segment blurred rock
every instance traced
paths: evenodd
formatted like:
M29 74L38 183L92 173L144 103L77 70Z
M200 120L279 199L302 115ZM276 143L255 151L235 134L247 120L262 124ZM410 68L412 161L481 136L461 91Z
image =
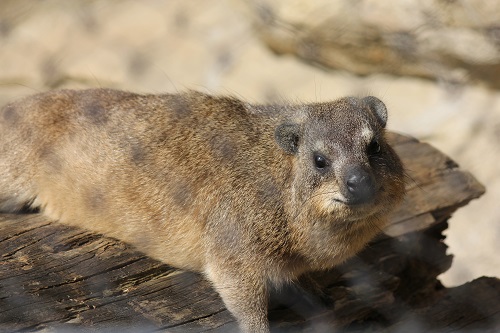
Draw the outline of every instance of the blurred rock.
M254 0L249 2L254 13L254 18L262 38L276 53L292 53L308 62L315 63L331 68L347 70L356 74L390 73L400 75L408 75L463 82L480 80L493 87L500 88L500 3L493 1L470 0L460 1L427 0L423 1L408 0L393 2L371 0L361 1L341 0L337 1L323 0Z

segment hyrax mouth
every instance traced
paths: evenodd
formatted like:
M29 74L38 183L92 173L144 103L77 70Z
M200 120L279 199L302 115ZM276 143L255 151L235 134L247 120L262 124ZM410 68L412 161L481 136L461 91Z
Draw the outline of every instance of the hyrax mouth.
M360 220L368 218L373 215L377 212L376 205L374 201L370 202L358 203L350 203L343 199L337 198L333 198L330 202L326 210L331 217L338 221L343 220L346 222L351 222Z
M337 193L332 197L326 198L325 204L328 208L327 211L331 214L338 216L346 220L352 221L366 218L378 212L379 198L382 194L383 190L375 186L374 183L366 180L361 180L359 183L350 188L347 185L345 189L338 189Z

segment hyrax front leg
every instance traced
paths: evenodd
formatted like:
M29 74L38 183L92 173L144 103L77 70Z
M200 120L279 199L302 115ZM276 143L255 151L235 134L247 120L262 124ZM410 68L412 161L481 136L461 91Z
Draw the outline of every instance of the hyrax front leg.
M264 333L269 332L269 325L267 317L268 307L268 293L265 279L254 272L242 268L232 264L228 265L233 267L225 267L221 263L216 261L207 263L206 274L223 300L228 310L234 315L238 322L241 331L247 333Z

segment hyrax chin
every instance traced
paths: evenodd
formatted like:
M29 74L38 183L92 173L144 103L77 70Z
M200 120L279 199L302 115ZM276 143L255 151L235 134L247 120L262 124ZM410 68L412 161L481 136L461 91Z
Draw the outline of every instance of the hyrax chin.
M126 241L150 256L177 267L202 272L212 283L244 332L268 332L267 314L268 288L293 280L308 271L331 268L357 252L384 227L389 213L404 196L403 170L400 160L386 141L384 131L388 114L383 103L375 97L358 98L348 97L331 102L300 105L251 105L229 97L214 97L195 92L178 94L144 95L105 89L80 91L65 90L39 94L4 106L0 113L0 212L15 212L28 205L39 208L48 217Z

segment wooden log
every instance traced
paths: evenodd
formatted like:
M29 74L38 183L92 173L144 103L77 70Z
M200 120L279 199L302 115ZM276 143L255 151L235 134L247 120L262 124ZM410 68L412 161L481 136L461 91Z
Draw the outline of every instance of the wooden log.
M336 269L314 275L334 304L326 308L313 296L293 286L273 293L269 316L274 332L317 332L337 330L388 330L431 329L444 332L463 328L492 330L500 326L500 281L494 278L482 278L457 288L445 289L436 278L451 266L451 256L447 255L442 233L452 212L483 193L484 189L470 174L459 169L453 161L430 146L405 136L390 134L390 140L403 159L409 176L408 196L402 207L395 213L390 226L361 253ZM145 256L122 242L80 229L59 224L38 214L0 215L0 332L49 330L54 331L78 330L142 332L164 331L173 332L234 332L237 328L235 321L209 283L200 275L175 269Z

